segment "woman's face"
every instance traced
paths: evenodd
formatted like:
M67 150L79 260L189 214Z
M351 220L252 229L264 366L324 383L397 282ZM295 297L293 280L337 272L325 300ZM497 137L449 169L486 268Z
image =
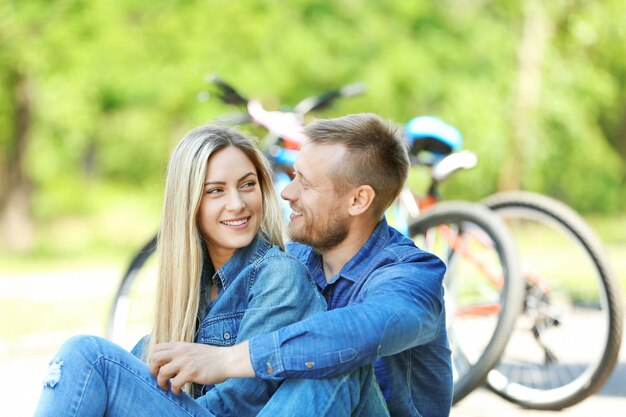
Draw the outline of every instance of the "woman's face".
M217 271L232 255L236 249L249 245L258 232L263 216L262 194L256 168L250 159L238 148L229 146L212 154L207 163L207 170L203 192L197 217L198 226L205 240L211 260Z

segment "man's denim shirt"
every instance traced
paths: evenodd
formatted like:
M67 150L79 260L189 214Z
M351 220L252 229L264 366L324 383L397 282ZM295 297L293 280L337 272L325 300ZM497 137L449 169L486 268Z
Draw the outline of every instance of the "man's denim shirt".
M377 379L387 401L391 416L449 416L452 394L451 353L447 338L442 282L446 267L437 257L416 247L413 242L388 225L383 218L363 247L334 277L327 282L322 268L321 256L306 245L290 244L287 250L303 261L327 300L329 311L270 333L253 337L250 342L250 355L256 375L269 380L287 377L322 378L339 375L357 367L374 362Z
M229 346L250 338L255 335L269 332L326 310L325 302L300 261L257 236L249 246L239 249L215 274L210 261L206 258L202 278L202 287L199 314L200 321L195 342L220 346ZM195 387L195 392L203 395L197 400L216 416L256 416L277 388L279 383L258 378L241 378L228 380L214 386ZM218 295L215 300L210 301L209 280L217 285Z

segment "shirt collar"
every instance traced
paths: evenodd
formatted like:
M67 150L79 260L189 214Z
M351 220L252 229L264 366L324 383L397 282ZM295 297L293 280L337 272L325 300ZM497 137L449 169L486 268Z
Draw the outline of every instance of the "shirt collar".
M384 216L374 230L366 242L361 248L340 270L330 281L326 281L322 265L322 258L320 253L307 246L309 253L307 257L301 258L320 287L324 289L328 283L332 283L341 277L349 280L353 282L357 282L367 277L375 266L375 264L372 260L376 254L380 252L386 245L389 238L388 225Z
M206 254L203 269L203 279L210 279L217 284L217 280L225 290L230 284L245 267L251 264L257 259L265 254L272 246L262 234L258 234L247 247L237 249L231 257L219 270L215 272L210 258Z
M372 262L376 254L380 253L387 243L389 239L388 226L385 217L379 222L366 242L361 248L341 269L337 275L355 282L361 281L367 277L375 266L375 262Z

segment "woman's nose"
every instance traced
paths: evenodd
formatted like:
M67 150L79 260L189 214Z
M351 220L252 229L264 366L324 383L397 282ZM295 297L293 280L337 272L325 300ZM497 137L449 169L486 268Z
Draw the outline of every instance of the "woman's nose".
M246 205L244 200L241 195L237 192L234 192L229 196L226 209L233 211L239 211L243 209Z

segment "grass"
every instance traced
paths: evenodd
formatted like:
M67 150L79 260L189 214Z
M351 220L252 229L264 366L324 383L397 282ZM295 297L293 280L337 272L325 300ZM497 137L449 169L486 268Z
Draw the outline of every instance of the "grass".
M104 328L110 299L96 296L82 299L76 299L66 303L53 299L43 300L39 299L19 298L3 300L0 306L0 316L6 318L12 317L11 321L7 319L0 330L0 339L6 342L14 342L35 333L50 332L59 332L69 329L77 329L91 327Z
M140 246L144 244L155 232L158 226L160 203L153 194L145 195L138 190L118 189L114 187L105 187L85 195L87 209L83 207L72 214L55 212L52 208L47 211L39 210L32 228L36 231L30 251L24 253L12 252L7 245L0 242L0 274L23 274L64 269L73 269L97 266L114 265L122 267Z

